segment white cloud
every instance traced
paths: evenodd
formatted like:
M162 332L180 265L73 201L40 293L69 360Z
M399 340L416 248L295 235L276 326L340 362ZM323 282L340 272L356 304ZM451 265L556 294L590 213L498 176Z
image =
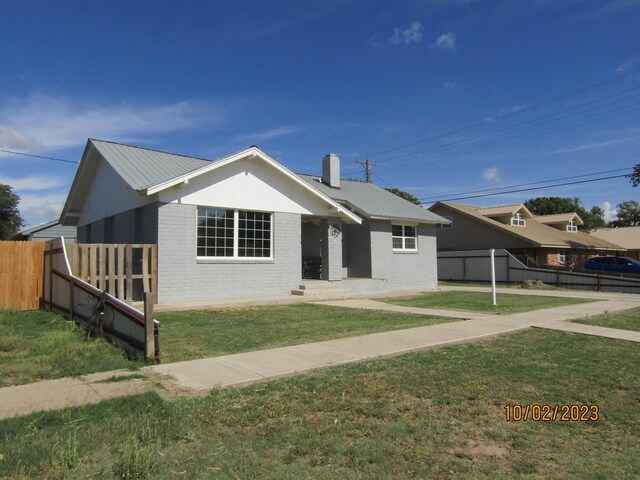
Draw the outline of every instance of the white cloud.
M598 9L595 14L597 15L616 14L622 12L640 7L640 0L610 0L612 1L607 1L602 5Z
M445 90L454 90L459 88L460 84L456 82L443 81L442 86Z
M63 186L64 182L60 178L40 176L35 176L20 178L12 178L0 176L0 184L10 185L15 191L38 191L55 189Z
M432 48L440 49L444 49L455 50L457 41L455 35L450 32L440 36L435 42L432 46Z
M635 136L630 137L610 140L599 142L591 143L564 148L558 149L549 153L551 154L563 154L572 153L591 150L610 146L619 145L636 142L640 140L640 136Z
M635 69L635 67L638 67L640 63L640 59L637 57L633 57L620 64L616 70L616 74L617 73L621 75L626 73Z
M137 136L185 130L219 124L235 109L229 104L210 102L185 101L166 104L110 103L84 99L71 99L66 97L35 94L24 98L12 98L0 104L0 148L19 150L32 153L78 146L83 145L89 137L126 141L135 141Z
M35 224L59 218L66 199L66 194L62 193L57 194L37 195L21 195L18 207L20 212L29 224Z
M483 172L483 178L488 181L494 182L498 182L502 180L502 178L497 168L498 167L492 167L485 169Z
M422 24L418 21L413 21L408 28L403 30L399 28L395 28L393 35L389 38L389 42L394 45L403 44L409 45L409 44L421 42L422 40Z
M234 139L234 141L238 141L254 143L262 142L267 140L300 132L304 130L303 127L296 125L288 125L279 127L267 130L263 132L248 134L237 135Z
M617 217L617 211L613 207L610 202L606 201L600 205L604 212L604 218L606 222L614 221Z

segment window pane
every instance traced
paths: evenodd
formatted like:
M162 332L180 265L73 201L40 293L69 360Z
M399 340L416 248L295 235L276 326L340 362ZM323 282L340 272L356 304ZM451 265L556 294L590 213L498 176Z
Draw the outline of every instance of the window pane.
M197 213L198 217L197 222L198 226L197 231L197 243L198 247L197 252L198 256L233 256L233 234L234 214L233 210L220 209L209 207L198 207ZM231 245L231 252L230 255L224 247Z
M401 237L403 234L403 227L400 225L392 225L392 236L397 237Z
M392 241L392 245L394 249L401 249L403 246L402 238L393 238Z
M415 249L416 247L416 243L415 238L406 238L405 243L405 248L408 249Z
M415 237L416 233L416 228L413 226L405 226L404 229L405 230L404 232L405 236L410 237Z

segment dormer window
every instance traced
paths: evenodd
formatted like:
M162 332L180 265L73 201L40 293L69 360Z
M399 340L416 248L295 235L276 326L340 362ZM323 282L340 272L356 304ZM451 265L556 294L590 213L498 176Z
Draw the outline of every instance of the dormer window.
M577 232L578 230L578 228L576 222L572 220L567 223L566 230L568 232Z
M511 224L512 226L516 226L525 227L525 218L523 214L519 213L514 213L511 218Z

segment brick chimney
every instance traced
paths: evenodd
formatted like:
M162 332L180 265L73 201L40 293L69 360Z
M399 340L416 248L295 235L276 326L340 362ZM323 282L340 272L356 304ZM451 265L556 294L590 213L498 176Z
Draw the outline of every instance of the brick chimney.
M322 182L329 186L333 188L340 188L340 160L338 156L334 154L330 153L323 157Z

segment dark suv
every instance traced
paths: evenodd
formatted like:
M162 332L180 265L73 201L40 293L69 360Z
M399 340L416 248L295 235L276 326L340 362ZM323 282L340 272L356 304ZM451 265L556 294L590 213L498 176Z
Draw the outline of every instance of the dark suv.
M620 273L627 273L640 274L640 262L629 257L615 256L607 256L603 257L594 257L587 261L585 265L585 269L606 271Z

